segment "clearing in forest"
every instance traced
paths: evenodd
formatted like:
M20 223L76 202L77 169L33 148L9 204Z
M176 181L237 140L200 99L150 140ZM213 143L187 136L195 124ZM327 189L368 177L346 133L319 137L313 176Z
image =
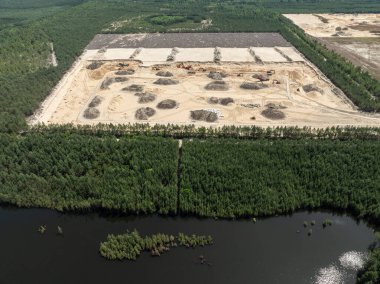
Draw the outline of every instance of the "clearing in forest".
M97 35L71 69L64 77L33 118L30 123L58 123L88 124L107 123L120 124L142 122L165 124L227 125L292 126L306 126L325 127L335 125L379 125L380 118L372 115L360 113L339 89L334 86L316 67L309 62L293 47L278 34L272 33L243 33L239 34L151 34L129 35Z

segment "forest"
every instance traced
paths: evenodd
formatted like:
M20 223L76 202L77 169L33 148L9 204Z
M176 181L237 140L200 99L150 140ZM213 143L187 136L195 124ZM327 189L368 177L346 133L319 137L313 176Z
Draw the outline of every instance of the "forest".
M301 208L326 208L349 211L356 215L379 223L380 217L380 190L379 186L380 178L380 143L371 141L289 140L265 141L267 140L249 141L230 139L209 139L205 140L186 140L183 145L182 167L180 197L181 213L232 218L246 216L262 216L293 212Z
M99 208L105 210L148 214L152 213L171 214L177 212L177 177L178 143L172 139L150 138L141 137L128 139L109 137L98 138L90 136L69 134L43 134L32 134L20 137L4 134L0 135L0 201L26 207L43 207L61 210L89 210Z

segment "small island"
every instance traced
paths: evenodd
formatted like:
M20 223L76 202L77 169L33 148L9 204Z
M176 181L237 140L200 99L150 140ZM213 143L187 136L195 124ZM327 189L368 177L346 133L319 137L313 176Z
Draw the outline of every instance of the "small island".
M105 241L100 244L100 255L111 260L121 260L125 259L132 260L136 260L143 251L149 251L152 256L158 256L170 250L170 248L181 246L189 248L192 247L209 245L213 244L213 238L210 236L192 234L191 236L180 233L176 236L160 233L149 236L142 237L136 229L131 232L128 231L124 234L114 235L110 234Z

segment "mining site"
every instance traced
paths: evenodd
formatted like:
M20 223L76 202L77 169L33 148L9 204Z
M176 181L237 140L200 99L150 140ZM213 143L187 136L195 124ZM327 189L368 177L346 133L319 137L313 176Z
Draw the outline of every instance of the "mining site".
M278 34L274 33L204 34L173 34L97 35L83 53L30 120L31 124L43 123L48 124L87 124L110 123L116 124L135 123L170 124L225 125L297 126L327 127L337 125L379 125L380 118L373 114L365 114L358 111L341 90L336 87L312 64L308 61L292 46Z

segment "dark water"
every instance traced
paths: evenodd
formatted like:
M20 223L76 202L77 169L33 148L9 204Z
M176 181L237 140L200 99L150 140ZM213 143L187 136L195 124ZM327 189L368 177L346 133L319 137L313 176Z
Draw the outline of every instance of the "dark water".
M82 215L70 215L42 209L24 209L0 208L0 283L145 283L192 283L280 283L284 284L313 283L316 275L320 269L334 263L339 264L339 257L344 253L352 250L365 252L374 239L373 230L349 217L322 213L297 213L293 215L258 220L256 224L249 221L230 221L200 220L195 218L129 217L101 217L96 214ZM215 244L210 247L192 249L180 248L174 249L158 258L151 257L148 253L143 253L136 262L122 261L108 261L99 256L98 251L100 242L105 239L108 233L121 233L128 229L138 229L142 235L160 232L176 234L180 232L188 233L211 234L214 238ZM305 220L316 220L311 238L307 236L307 229L302 228ZM334 225L322 230L322 223L325 218L334 220ZM354 283L355 271L347 273L345 283ZM203 254L212 265L200 265L198 256ZM39 225L47 225L47 232L42 235L37 232ZM56 234L57 224L64 229L64 237Z

